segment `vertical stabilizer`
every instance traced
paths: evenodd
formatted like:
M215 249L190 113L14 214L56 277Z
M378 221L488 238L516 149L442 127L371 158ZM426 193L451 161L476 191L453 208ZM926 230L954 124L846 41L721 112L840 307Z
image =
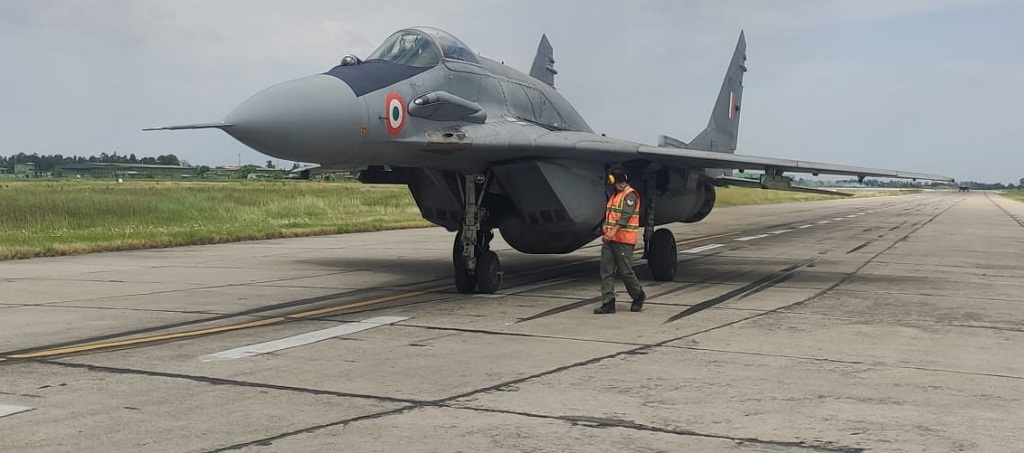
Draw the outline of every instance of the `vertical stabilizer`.
M704 130L691 140L687 147L693 149L731 153L736 150L743 87L742 83L743 75L747 69L745 65L746 57L745 50L746 46L743 32L741 31L737 44L712 113L707 126Z
M554 62L553 53L553 49L546 36L542 35L530 72L531 76L553 87L554 85L554 75L558 73L553 67Z

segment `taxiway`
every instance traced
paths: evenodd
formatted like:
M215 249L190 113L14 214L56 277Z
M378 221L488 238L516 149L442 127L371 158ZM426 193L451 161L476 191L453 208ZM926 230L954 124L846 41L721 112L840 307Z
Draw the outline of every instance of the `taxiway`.
M914 195L716 209L704 223L673 226L680 252L679 276L672 282L642 281L649 297L643 313L631 313L620 283L620 313L592 315L598 299L597 244L560 256L525 256L494 240L506 274L504 288L496 295L459 295L451 285L451 234L438 228L265 241L0 262L0 451L148 452L291 451L552 451L851 452L1019 451L1024 442L1024 227L1024 205L989 193L928 192Z

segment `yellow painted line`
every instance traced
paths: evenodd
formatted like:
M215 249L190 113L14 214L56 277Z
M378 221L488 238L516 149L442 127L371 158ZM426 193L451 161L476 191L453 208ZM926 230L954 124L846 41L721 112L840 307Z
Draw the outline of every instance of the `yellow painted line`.
M427 290L410 292L332 307L308 311L290 315L197 330L157 335L124 340L68 346L25 353L8 355L8 359L25 359L45 357L137 345L167 340L187 338L268 325L278 323L289 319L304 318L397 300L427 293ZM7 360L0 357L0 361Z
M7 357L14 359L39 358L51 356L127 346L159 341L192 337L208 334L242 329L276 323L287 319L283 317L276 317L255 321L199 330L152 336L109 342L78 345L44 350L21 354L12 354Z
M344 310L396 300L415 296L428 293L430 290L423 290L404 293L397 295L384 297L345 305L341 306L331 307L304 312L287 316L287 318L305 318Z

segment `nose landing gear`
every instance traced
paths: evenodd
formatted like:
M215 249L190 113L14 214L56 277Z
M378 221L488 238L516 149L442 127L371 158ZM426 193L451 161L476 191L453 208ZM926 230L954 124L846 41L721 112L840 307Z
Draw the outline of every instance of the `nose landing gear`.
M472 293L476 290L481 293L492 294L500 288L503 276L497 254L490 250L490 242L494 236L490 228L482 227L486 212L479 202L486 190L487 177L483 173L475 175L463 175L464 191L464 215L463 222L453 244L453 259L456 289L461 293Z

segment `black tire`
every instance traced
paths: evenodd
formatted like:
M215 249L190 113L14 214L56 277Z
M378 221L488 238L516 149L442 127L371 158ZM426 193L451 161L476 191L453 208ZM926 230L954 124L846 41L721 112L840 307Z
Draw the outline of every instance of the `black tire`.
M454 240L453 247L453 253L452 260L456 267L460 266L462 261L463 253L462 237L462 233L460 230L456 235Z
M462 253L463 248L461 232L456 235L453 247L453 261L455 286L458 292L464 294L470 294L475 292L477 284L475 276L466 270L462 262L463 258Z
M472 274L471 274L460 265L456 265L454 268L454 274L455 286L458 292L464 294L470 294L475 292L477 284L476 280Z
M477 261L476 276L476 282L479 292L485 294L492 294L500 288L503 276L501 271L500 264L497 254L492 251L486 251L479 256Z
M675 278L677 270L677 247L672 232L666 229L660 229L655 231L649 244L646 244L648 265L651 271L653 279L659 281L670 281Z

